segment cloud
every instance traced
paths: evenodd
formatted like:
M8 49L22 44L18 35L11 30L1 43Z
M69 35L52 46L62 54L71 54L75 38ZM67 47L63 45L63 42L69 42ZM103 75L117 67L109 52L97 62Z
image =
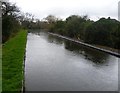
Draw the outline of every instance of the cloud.
M85 15L87 14L88 15L93 19L95 20L102 16L105 17L109 16L117 19L117 13L118 9L117 11L118 1L120 0L10 0L10 2L16 2L16 4L20 7L22 11L27 12L29 12L35 15L36 17L41 19L50 14L52 14L56 16L64 18L67 17L72 14Z

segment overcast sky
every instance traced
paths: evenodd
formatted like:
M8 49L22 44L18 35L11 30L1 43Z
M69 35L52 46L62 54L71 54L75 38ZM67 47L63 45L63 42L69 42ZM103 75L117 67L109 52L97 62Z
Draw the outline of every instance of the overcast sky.
M90 19L95 20L97 20L102 17L108 17L110 16L112 18L118 19L118 1L120 0L9 0L10 2L15 3L16 3L16 5L22 10L20 11L32 13L35 17L35 18L42 19L46 17L47 15L51 14L56 16L57 17L64 18L64 19L69 16L72 15L88 15Z

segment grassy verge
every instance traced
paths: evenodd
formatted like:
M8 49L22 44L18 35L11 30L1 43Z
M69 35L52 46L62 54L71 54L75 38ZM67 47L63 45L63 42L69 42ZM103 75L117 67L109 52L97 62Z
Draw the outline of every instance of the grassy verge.
M1 93L2 89L2 45L0 43L0 93Z
M23 31L25 30L18 32L16 36L12 38L3 45L2 54L3 52L2 59L2 90L3 92L7 91L11 92L9 91L17 91L17 93L18 93L19 90L20 92L22 85L23 75L22 70L23 72L23 63L25 50L27 37L27 31Z

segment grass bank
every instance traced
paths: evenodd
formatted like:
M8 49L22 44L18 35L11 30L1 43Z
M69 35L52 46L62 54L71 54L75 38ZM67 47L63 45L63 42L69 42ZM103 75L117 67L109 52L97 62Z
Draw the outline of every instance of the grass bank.
M2 91L5 92L10 91L8 92L13 91L18 91L15 93L19 93L20 90L21 92L22 84L23 76L24 76L22 72L23 72L23 63L25 50L27 37L27 31L24 30L20 30L22 31L18 32L16 36L12 38L3 45L2 50Z
M0 93L1 93L2 89L2 45L0 43Z

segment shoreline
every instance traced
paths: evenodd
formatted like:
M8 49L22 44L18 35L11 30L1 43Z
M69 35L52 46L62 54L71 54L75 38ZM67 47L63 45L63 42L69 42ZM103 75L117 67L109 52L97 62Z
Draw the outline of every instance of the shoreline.
M56 36L61 38L64 39L77 43L91 48L98 50L103 52L108 53L112 55L120 58L120 53L114 52L104 48L101 48L96 45L97 46L89 44L81 42L82 41L77 40L64 36L54 33L48 32L48 34Z
M17 33L17 35L6 42L3 47L3 60L2 64L3 62L2 66L3 76L2 75L3 80L2 85L3 83L3 88L2 92L11 91L15 91L19 93L21 93L23 91L24 83L24 62L25 52L27 37L27 31L25 30L21 30L21 31Z

